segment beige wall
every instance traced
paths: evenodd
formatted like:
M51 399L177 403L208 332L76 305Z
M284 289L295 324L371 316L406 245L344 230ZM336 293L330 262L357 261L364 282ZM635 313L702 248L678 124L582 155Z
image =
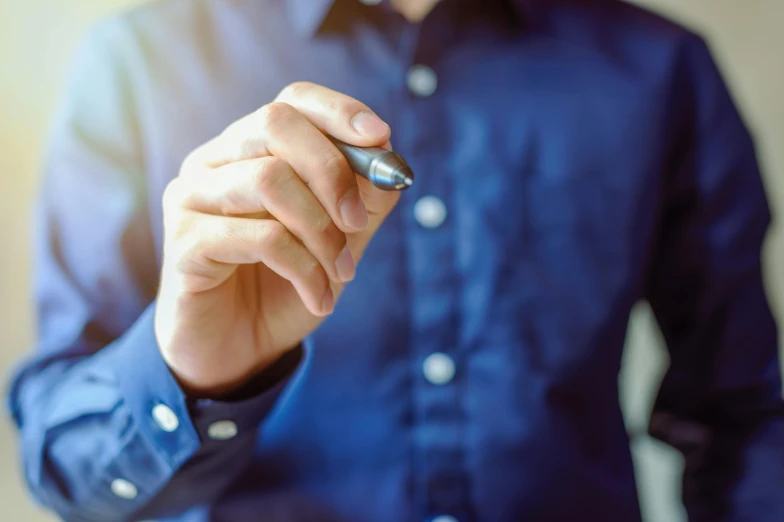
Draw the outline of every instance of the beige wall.
M100 17L141 0L0 0L0 238L2 249L0 256L0 371L7 373L11 362L33 343L32 304L29 294L29 220L46 126L58 99L75 46L88 26ZM776 210L784 208L784 147L775 148L784 141L784 67L777 49L784 49L784 33L778 25L784 18L784 0L646 0L642 2L675 16L708 35L742 109L757 136L768 187ZM644 427L651 396L664 364L656 331L644 306L634 316L622 385L624 390L623 403L631 428ZM644 509L648 522L677 522L682 517L673 499L678 494L678 459L669 449L644 438L634 445ZM51 520L31 507L18 477L13 433L6 422L0 422L0 500L4 520L32 522ZM769 268L784 261L784 235L778 227L770 234L766 256ZM769 292L776 304L784 300L784 272L768 270ZM779 319L784 319L782 305L777 305Z
M0 372L4 377L9 372L11 365L33 341L32 302L28 290L30 280L29 231L33 197L37 183L37 173L41 160L41 149L52 113L57 104L73 54L85 30L100 17L137 2L130 0L0 0ZM14 435L7 421L3 406L0 428L0 520L18 522L42 522L56 519L44 515L31 505L19 477Z

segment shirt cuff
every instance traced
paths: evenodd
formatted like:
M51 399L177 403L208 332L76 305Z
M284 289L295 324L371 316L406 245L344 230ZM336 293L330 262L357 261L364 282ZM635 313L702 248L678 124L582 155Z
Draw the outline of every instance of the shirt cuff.
M178 468L193 455L202 444L223 442L245 434L253 434L273 407L302 360L302 349L298 347L284 355L278 362L252 380L240 393L239 400L223 400L191 399L187 397L161 356L154 332L155 303L152 303L119 341L113 360L122 398L145 438L159 450L172 468Z

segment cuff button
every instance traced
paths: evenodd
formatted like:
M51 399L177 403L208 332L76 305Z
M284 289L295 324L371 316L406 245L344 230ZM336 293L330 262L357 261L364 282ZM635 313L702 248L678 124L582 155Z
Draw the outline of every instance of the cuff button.
M157 425L165 432L170 433L176 430L179 426L179 419L172 409L163 404L157 404L152 410L152 416Z
M113 480L110 486L112 492L118 497L129 500L132 500L136 498L138 494L138 489L134 484L124 479L120 478Z

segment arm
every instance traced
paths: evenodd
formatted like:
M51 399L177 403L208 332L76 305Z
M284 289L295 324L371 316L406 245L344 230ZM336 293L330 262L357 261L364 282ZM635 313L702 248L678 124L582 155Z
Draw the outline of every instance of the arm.
M673 166L665 188L666 198L660 238L647 291L670 352L670 368L663 380L650 423L651 434L682 451L686 459L682 496L692 522L784 521L784 422L776 327L764 294L760 252L770 216L751 141L704 43L692 38L684 46L680 62L676 68L674 120L671 127L676 145Z
M10 392L10 408L20 431L25 477L35 497L67 520L105 522L164 516L213 499L241 472L255 444L256 430L299 360L301 350L294 350L254 382L258 389L245 394L254 398L231 402L189 401L163 360L153 330L154 300L158 282L158 266L147 215L148 201L133 98L123 68L115 26L108 25L93 34L80 54L69 95L56 125L46 169L36 235L36 274L40 340L33 359L19 369ZM229 419L238 425L238 435L230 441L212 440L206 433L211 422ZM173 411L176 422L162 428L151 413L159 403Z
M46 174L37 269L41 339L36 358L21 369L11 390L11 409L22 436L25 475L36 497L69 520L105 522L164 517L214 502L242 472L256 444L255 432L301 358L300 343L331 313L345 284L354 277L356 261L398 200L399 193L382 191L356 175L325 133L357 146L387 145L391 129L363 103L320 86L302 82L288 85L273 102L239 120L187 156L159 202L148 196L133 79L146 73L141 54L125 55L141 42L121 24L106 25L87 45L74 75L75 83L56 132ZM147 208L163 204L163 257L159 273ZM237 427L217 433L209 427L217 420L231 420Z

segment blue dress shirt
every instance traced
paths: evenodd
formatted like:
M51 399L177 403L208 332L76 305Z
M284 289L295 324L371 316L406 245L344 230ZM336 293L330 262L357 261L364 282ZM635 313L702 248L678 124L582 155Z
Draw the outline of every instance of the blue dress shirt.
M48 156L37 237L37 294L41 335L35 354L15 376L9 403L21 435L24 473L35 498L70 521L293 522L634 522L640 520L629 442L619 406L617 381L629 311L638 300L649 300L666 339L671 363L652 414L650 431L685 454L683 496L692 522L784 521L784 426L776 331L763 290L759 251L770 217L750 138L702 39L664 19L612 0L445 0L419 25L409 24L385 4L373 6L350 0L163 0L116 17L93 30L79 58ZM282 87L297 80L311 80L364 101L392 126L394 145L418 176L373 241L333 315L297 349L226 401L194 400L183 393L160 356L152 328L162 246L161 194L187 153L236 119L271 101Z

